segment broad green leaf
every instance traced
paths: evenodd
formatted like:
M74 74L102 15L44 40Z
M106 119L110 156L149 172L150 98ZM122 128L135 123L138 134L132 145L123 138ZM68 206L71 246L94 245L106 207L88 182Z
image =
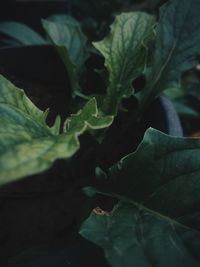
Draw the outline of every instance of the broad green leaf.
M112 266L161 266L189 266L190 263L197 267L200 262L199 252L200 244L199 222L200 214L200 166L200 139L196 138L188 138L172 137L150 128L146 133L136 152L130 154L123 159L109 170L106 178L106 173L98 172L103 181L99 186L97 193L100 192L113 196L128 203L123 205L122 210L114 210L113 213L118 217L98 216L93 213L86 223L81 227L81 233L87 238L100 245L104 250ZM95 190L90 190L85 190L91 195L95 193ZM99 231L98 234L92 231L92 226ZM127 263L123 261L128 257L131 262ZM129 246L123 252L123 244ZM127 211L126 206L132 207ZM103 227L108 231L102 231ZM198 263L194 260L198 257ZM108 243L104 242L107 238ZM132 259L131 255L135 255Z
M53 163L56 159L66 159L70 157L78 150L79 146L78 136L86 130L107 127L112 121L111 117L105 119L97 116L98 113L95 100L93 99L82 109L84 110L78 112L77 116L73 115L76 119L69 119L72 123L68 122L69 126L68 132L59 134L60 130L60 119L58 116L52 128L48 126L45 121L48 113L48 110L44 112L40 110L28 99L23 90L19 89L1 75L0 78L0 160L0 183L1 185L32 174L35 174L50 168ZM83 118L85 123L80 122Z
M149 267L153 266L162 267L186 267L191 266L195 267L199 266L200 256L199 258L200 233L182 225L168 218L154 212L146 209L133 203L124 202L120 202L113 210L110 214L103 211L101 213L95 210L91 214L89 218L82 224L80 234L84 237L102 247L105 252L105 256L112 267L131 267L135 266L140 267Z
M0 25L0 33L6 34L7 35L12 38L16 40L21 44L26 45L44 45L48 44L48 41L46 40L40 35L32 29L26 25L22 23L18 22L1 22Z
M50 20L42 19L42 24L48 36L55 47L60 57L64 64L68 74L73 92L79 91L80 89L79 81L80 75L84 68L84 64L87 58L88 58L88 54L86 44L87 40L81 30L79 23L72 18L67 15L61 19L55 18L50 18Z
M170 216L180 215L183 210L195 204L200 203L200 197L199 193L200 187L200 167L200 139L196 138L185 138L168 136L154 129L150 128L145 134L144 138L138 147L137 151L128 155L110 169L107 180L108 192L114 192L138 202L147 205L150 209L152 205L155 210Z
M197 57L200 53L200 36L199 32L200 24L200 15L199 17L200 4L200 0L170 0L160 9L160 13L159 15L160 19L156 29L156 33L155 50L152 59L150 63L151 67L148 71L146 76L147 80L147 85L142 94L142 105L146 105L146 102L150 102L161 91L167 89L172 89L180 86L180 81L182 74L186 71L191 69L197 65L198 61Z
M147 14L140 12L131 12L129 13L123 13L117 16L113 24L112 23L110 34L102 41L93 43L96 48L100 51L105 58L105 65L109 73L109 83L106 95L102 109L105 114L116 114L122 98L125 97L129 97L133 92L132 81L142 74L146 66L147 48L148 44L153 40L153 26L155 22L153 17Z

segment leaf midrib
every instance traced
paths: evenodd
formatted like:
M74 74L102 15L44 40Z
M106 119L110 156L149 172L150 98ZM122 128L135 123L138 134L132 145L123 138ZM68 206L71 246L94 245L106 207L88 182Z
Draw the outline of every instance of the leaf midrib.
M131 199L125 197L119 194L117 194L112 192L110 193L106 193L105 195L113 196L114 197L118 199L120 199L120 201L130 203L136 206L139 210L143 210L149 213L159 217L160 218L167 221L172 224L174 224L183 228L191 231L195 231L196 233L200 234L200 231L199 231L195 229L185 225L170 217L162 214L145 206L141 203L139 203Z

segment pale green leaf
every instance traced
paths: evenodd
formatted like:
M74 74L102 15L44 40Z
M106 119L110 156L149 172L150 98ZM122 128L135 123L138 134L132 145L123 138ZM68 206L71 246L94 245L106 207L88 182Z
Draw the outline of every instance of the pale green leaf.
M142 74L146 65L147 47L154 37L153 30L153 26L155 22L153 17L142 12L132 12L128 13L123 13L117 16L111 27L111 30L108 36L102 41L93 43L96 48L102 53L105 58L105 65L109 73L109 83L107 92L102 109L105 114L116 114L122 98L125 97L129 97L133 92L132 81Z
M90 128L93 129L100 129L108 126L112 122L112 118L110 117L105 118L97 116L98 112L94 98L76 115L71 116L73 119L69 119L69 132L59 134L60 130L60 117L57 118L53 126L49 127L45 121L48 113L48 109L45 113L39 109L28 99L23 90L19 89L1 75L0 77L0 183L1 185L29 175L35 174L50 168L56 159L66 159L70 157L78 150L79 146L78 136L86 130ZM80 120L84 119L83 124Z
M170 266L178 267L185 266L198 266L200 263L199 251L200 245L200 229L199 225L200 211L200 139L196 138L184 138L168 136L154 129L149 129L146 133L136 152L132 153L125 157L117 164L110 169L105 180L105 173L98 173L102 177L102 181L99 185L96 193L102 192L106 195L110 195L126 202L121 204L109 215L105 213L100 214L93 212L86 222L82 225L81 232L83 236L101 246L104 250L105 254L112 266L116 267L129 266L159 266L157 267ZM86 192L91 195L95 194L95 190L86 187Z
M113 120L113 116L103 116L99 115L99 110L98 112L97 106L96 99L92 97L87 103L77 114L73 114L66 120L64 128L66 133L80 134L87 129L99 129L107 127L111 124Z
M80 89L79 81L80 75L84 68L84 63L88 57L88 53L86 45L87 40L80 27L79 23L69 16L65 16L59 19L56 17L50 18L50 20L42 19L42 25L51 41L55 47L60 57L63 62L68 73L73 92L79 91Z
M22 23L13 21L11 22L1 22L0 25L0 33L1 33L5 34L14 39L20 42L21 44L26 45L44 45L48 44L48 41L46 40L40 35L28 26Z

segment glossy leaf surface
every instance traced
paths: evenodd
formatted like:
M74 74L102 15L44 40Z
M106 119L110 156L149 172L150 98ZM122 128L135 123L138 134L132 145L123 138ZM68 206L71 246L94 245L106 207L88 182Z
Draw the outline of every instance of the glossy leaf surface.
M98 171L99 177L103 177L100 189L95 192L101 192L115 197L123 202L116 206L110 215L104 215L93 212L86 222L82 225L81 234L85 237L99 245L104 249L106 256L111 264L118 267L125 266L170 266L198 266L200 261L198 252L200 243L199 223L200 189L200 170L199 166L200 152L200 139L196 138L181 138L168 136L154 129L149 129L146 133L143 140L136 151L122 159L118 164L111 168L107 175ZM86 189L91 195L96 191Z

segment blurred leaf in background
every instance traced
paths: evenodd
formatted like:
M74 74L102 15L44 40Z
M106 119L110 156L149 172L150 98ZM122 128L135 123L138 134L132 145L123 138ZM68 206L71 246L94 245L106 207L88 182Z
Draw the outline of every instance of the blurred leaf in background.
M103 38L107 34L109 30L109 26L113 21L115 16L121 12L134 11L145 11L152 14L157 14L158 9L166 0L118 0L103 1L87 0L83 1L79 0L75 0L70 2L70 9L71 15L75 16L81 22L83 29L91 41L92 40L99 40Z

